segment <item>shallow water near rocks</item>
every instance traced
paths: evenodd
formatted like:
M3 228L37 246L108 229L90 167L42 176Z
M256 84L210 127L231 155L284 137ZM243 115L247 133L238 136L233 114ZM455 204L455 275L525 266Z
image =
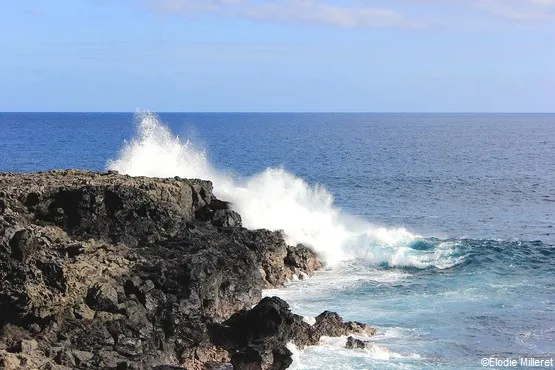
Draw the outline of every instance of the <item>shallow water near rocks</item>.
M521 249L519 266L514 265L514 254L496 261L500 267L492 270L480 265L484 262L500 258L495 248L487 247L490 241L465 240L464 244L476 250L476 255L470 252L463 263L447 270L396 269L362 266L351 263L318 273L311 279L292 282L284 289L266 291L265 295L277 295L292 303L293 310L302 315L315 316L325 309L337 310L350 319L372 323L378 328L378 335L367 339L373 344L369 350L344 350L346 337L339 341L327 341L322 349L308 348L302 354L299 369L376 368L454 368L479 367L481 358L496 355L506 357L552 356L555 337L555 311L552 292L554 287L555 261L552 247L495 242L499 247L507 244L514 249ZM533 265L537 255L550 255L542 268L532 271L527 266ZM315 367L310 365L324 356L323 348L327 348L328 361ZM539 300L522 298L538 296Z
M219 198L234 201L247 226L284 229L292 242L308 242L327 259L328 267L310 279L290 282L284 289L266 291L265 295L279 295L289 302L294 312L311 318L324 310L337 310L345 319L362 321L378 328L369 350L345 350L345 338L324 338L319 346L300 351L295 367L299 369L376 369L478 368L483 357L517 358L522 357L550 358L555 355L555 115L490 114L179 114L143 115L137 118L130 114L34 114L0 113L0 171L30 171L74 167L98 170L110 168L134 175L198 177L212 179Z

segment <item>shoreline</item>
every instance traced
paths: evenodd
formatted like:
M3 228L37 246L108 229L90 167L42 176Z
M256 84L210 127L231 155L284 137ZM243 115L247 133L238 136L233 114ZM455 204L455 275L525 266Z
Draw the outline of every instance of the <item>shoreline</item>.
M280 231L250 230L241 227L241 217L228 202L214 198L211 182L197 179L132 177L112 171L100 172L74 170L57 170L27 174L0 173L0 307L5 313L1 319L0 362L5 368L54 369L158 369L183 368L286 369L292 362L288 343L292 342L299 348L317 344L321 336L339 336L360 333L373 336L375 330L362 323L346 322L336 313L324 311L311 326L291 312L287 303L278 297L262 297L262 289L277 288L293 276L311 275L322 266L315 253L304 245L288 246Z

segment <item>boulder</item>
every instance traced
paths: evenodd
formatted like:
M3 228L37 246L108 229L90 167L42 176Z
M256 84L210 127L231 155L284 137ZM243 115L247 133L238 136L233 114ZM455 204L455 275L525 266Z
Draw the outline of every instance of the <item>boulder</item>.
M10 241L11 257L15 260L25 262L27 259L33 252L36 248L37 244L37 241L33 234L31 230L27 229L23 229L16 232Z
M322 268L322 264L318 257L314 251L308 247L302 244L298 244L297 246L287 246L287 254L284 261L286 267L294 273L299 276L303 276L303 274L312 275L316 271Z
M210 203L207 204L203 207L196 211L196 219L209 222L218 227L242 227L242 221L241 217L238 213L231 209L231 203L219 200L213 197Z
M96 311L117 312L118 308L118 299L117 288L111 284L105 283L97 283L88 289L86 297L86 303L91 309Z
M324 311L315 318L315 322L313 328L318 334L319 336L338 337L351 334L375 335L376 330L363 323L352 321L344 322L340 315L336 312Z
M36 340L32 339L28 340L23 340L19 341L17 345L14 349L14 352L23 353L27 354L32 352L38 348L38 344Z
M363 349L367 348L370 344L369 342L356 338L352 336L348 336L345 348L350 349Z
M351 334L362 334L367 326L361 323L346 322L336 313L327 311L318 316L313 326L303 321L302 317L291 312L288 303L277 297L265 297L253 309L238 312L222 323L213 326L211 332L212 339L214 343L228 350L231 355L231 362L235 369L249 370L254 369L266 370L271 369L286 369L292 362L291 353L287 347L288 342L292 342L301 349L307 346L316 345L322 336L339 336Z

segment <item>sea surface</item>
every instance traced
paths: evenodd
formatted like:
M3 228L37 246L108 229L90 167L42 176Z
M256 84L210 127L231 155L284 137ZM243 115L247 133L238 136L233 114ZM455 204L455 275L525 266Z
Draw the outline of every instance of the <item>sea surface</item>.
M336 310L347 319L362 321L379 329L367 350L345 350L345 338L324 338L320 345L295 352L294 369L452 369L481 368L482 358L555 358L555 114L359 114L139 113L0 113L0 171L23 172L65 168L112 169L132 175L198 177L212 180L218 197L232 201L247 226L284 230L290 243L302 242L310 245L325 258L327 267L310 279L289 282L286 288L264 292L268 295L279 295L290 303L294 312L311 319L325 309Z

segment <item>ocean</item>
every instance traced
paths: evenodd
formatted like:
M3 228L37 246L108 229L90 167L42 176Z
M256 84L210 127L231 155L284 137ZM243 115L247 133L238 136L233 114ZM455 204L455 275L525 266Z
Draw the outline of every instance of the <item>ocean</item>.
M555 358L555 114L487 114L169 113L0 113L0 171L22 172L72 168L99 170L114 169L131 175L196 177L213 180L217 197L232 201L248 228L284 229L290 243L301 242L312 246L326 262L326 268L310 279L290 281L285 288L266 291L265 295L279 295L290 303L293 311L310 319L324 310L337 310L345 319L362 321L379 329L368 349L344 349L346 338L324 338L320 345L295 352L294 369L452 369L481 368L485 358L491 366L499 360L527 358L546 359Z

